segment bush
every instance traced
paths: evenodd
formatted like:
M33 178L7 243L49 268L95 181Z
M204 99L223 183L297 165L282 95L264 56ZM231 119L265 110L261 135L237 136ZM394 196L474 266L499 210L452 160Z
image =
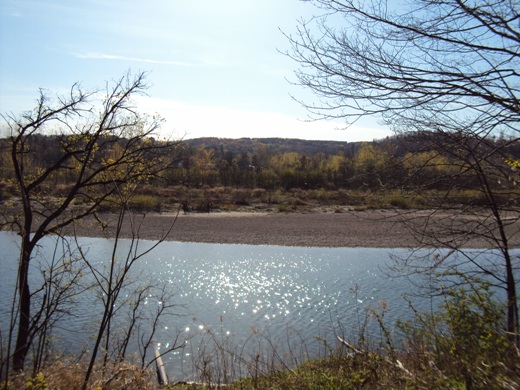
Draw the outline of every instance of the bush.
M241 189L239 190L235 190L232 195L233 202L237 205L245 206L249 206L250 205L251 193L249 190Z
M213 202L209 199L205 198L200 198L195 202L194 206L193 211L198 212L203 212L210 213L214 206Z
M397 324L405 336L405 344L409 348L408 354L415 357L416 368L424 371L425 367L433 368L429 373L431 377L435 377L437 388L453 388L453 387L482 389L499 388L514 388L519 378L515 373L519 369L520 361L513 344L504 333L504 306L493 300L489 285L482 283L477 286L473 285L469 291L461 288L444 291L445 299L438 312L431 314L417 313L414 320Z
M265 201L267 197L267 192L265 189L261 188L256 188L252 190L251 195L252 197L256 199L260 199L261 201Z
M309 197L321 203L326 204L337 203L339 200L339 195L337 191L327 190L323 188L319 188L321 189L313 190L309 191Z
M35 377L31 378L27 381L26 390L45 390L48 388L47 383L42 373L38 373Z
M136 211L152 211L159 212L161 209L161 204L158 198L151 195L135 195L130 198L128 204L129 208Z
M278 204L277 208L278 210L278 212L294 212L295 210L295 208L290 206L286 204Z
M411 207L411 203L409 199L403 196L393 196L388 199L388 202L391 206L396 207L402 209L408 209Z

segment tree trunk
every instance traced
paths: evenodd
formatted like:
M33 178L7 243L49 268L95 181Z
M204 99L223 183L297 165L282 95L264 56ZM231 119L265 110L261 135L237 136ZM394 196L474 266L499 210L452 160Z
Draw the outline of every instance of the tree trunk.
M505 261L506 259L506 275L507 307L507 330L511 336L516 346L520 346L519 324L517 300L516 291L516 285L514 276L513 271L511 259L509 252L506 252Z
M19 319L17 339L14 353L13 354L13 369L16 371L20 371L24 369L24 363L28 351L29 345L30 319L31 295L29 290L28 277L30 256L29 241L25 236L22 240L22 247L18 279L19 307Z

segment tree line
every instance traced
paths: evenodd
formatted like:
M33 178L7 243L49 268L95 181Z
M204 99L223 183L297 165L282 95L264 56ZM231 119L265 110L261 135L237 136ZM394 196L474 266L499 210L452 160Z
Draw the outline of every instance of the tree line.
M258 188L268 190L315 189L338 190L388 190L399 189L411 191L479 190L478 178L468 169L469 157L450 147L444 146L446 140L439 134L422 132L389 137L382 140L349 144L336 142L336 151L330 154L320 151L320 143L315 141L259 139L251 140L244 145L234 140L226 139L192 140L176 143L175 147L163 148L164 142L154 139L146 139L147 145L155 150L153 158L160 157L168 166L156 177L147 178L149 183L154 184L161 180L172 186L180 185L190 188L213 187ZM510 162L520 160L520 143L506 138L465 138L459 141L468 147L473 144L483 153L493 153L493 159L489 163L489 172L496 176L490 185L508 195L516 182L515 168ZM28 161L33 169L46 169L60 159L60 146L68 137L36 134L26 144ZM3 186L1 196L5 200L13 190L15 170L9 163L9 139L0 139L0 175ZM75 174L73 170L65 170L48 179L43 190L55 195L67 190L74 181ZM115 161L121 154L127 139L111 137L104 140L106 145L97 152L97 158L106 162ZM304 152L298 152L308 142L311 146Z

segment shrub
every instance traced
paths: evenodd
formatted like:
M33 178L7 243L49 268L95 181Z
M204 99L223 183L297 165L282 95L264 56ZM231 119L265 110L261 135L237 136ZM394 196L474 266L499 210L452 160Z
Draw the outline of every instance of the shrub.
M241 189L237 190L235 190L232 195L232 199L235 204L237 205L246 206L250 205L250 202L251 194L249 190Z
M391 206L396 207L402 209L407 209L411 207L411 203L409 199L403 196L391 196L388 200L388 202Z
M120 202L113 196L109 196L111 197L108 197L98 206L97 211L102 212L116 212L120 210L121 206Z
M398 321L398 327L403 331L410 355L415 356L415 363L420 367L434 367L437 373L431 371L429 375L437 377L436 381L437 387L479 388L483 389L494 388L515 387L509 383L520 363L513 344L503 332L504 318L504 306L493 300L489 285L480 282L478 286L472 285L469 291L461 288L443 291L445 299L438 311L432 314L416 313L414 320L402 323Z
M321 203L328 204L336 202L339 200L339 195L337 191L327 190L323 188L320 188L320 189L309 191L309 196L310 198L320 202Z
M193 211L200 212L205 212L209 213L213 209L214 205L212 201L210 199L206 198L198 198L194 205Z
M31 378L28 379L26 387L26 390L45 390L49 387L47 387L47 383L42 373L38 373L35 377Z
M266 197L266 195L267 191L265 189L261 188L256 188L252 190L251 195L251 196L256 199L260 199L263 201Z
M11 196L8 191L6 191L5 187L2 186L0 182L0 201L3 201L9 199Z
M278 212L293 212L295 211L294 207L292 207L286 204L278 204L277 208L278 210Z
M130 209L137 211L155 211L157 212L161 210L161 204L158 198L151 195L135 195L130 198L128 205Z

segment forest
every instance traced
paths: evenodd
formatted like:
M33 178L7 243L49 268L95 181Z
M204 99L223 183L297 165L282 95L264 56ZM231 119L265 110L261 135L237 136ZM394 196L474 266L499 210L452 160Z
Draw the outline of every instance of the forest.
M486 202L478 177L470 165L475 153L484 154L492 152L492 158L486 160L487 170L497 197L505 202L511 202L518 197L514 162L520 159L520 144L503 137L464 139L459 142L469 151L457 148L452 134L448 143L439 134L419 133L408 133L370 142L311 141L292 139L271 138L257 139L245 138L237 139L203 138L180 141L166 148L159 148L162 159L168 160L168 168L136 189L130 204L142 211L161 211L181 206L187 211L232 210L237 207L258 203L277 205L279 211L290 211L313 204L346 205L375 208L422 208L442 202L442 208L463 205L478 206ZM62 137L47 135L33 135L26 151L35 170L52 166L60 157L58 142L64 142ZM0 139L0 200L7 200L16 193L13 167L9 164L8 139ZM63 172L48 181L46 189L48 196L64 196L73 184L74 171L70 169L70 176ZM113 139L111 147L103 149L103 160L117 159L123 140ZM75 204L88 203L88 194L77 200ZM160 146L161 142L152 138L147 141ZM104 205L106 210L111 210L108 198Z

